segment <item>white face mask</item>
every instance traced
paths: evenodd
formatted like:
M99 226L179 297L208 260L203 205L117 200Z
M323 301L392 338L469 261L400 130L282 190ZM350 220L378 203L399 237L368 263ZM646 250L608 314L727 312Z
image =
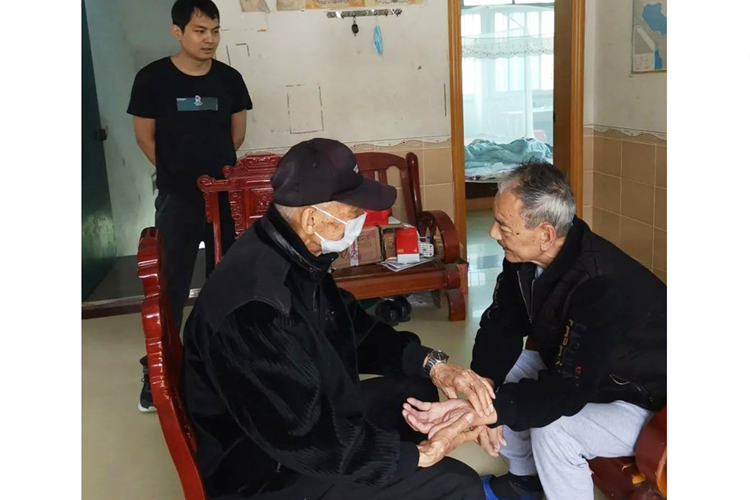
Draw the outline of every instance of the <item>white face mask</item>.
M345 225L345 229L344 234L340 240L327 240L321 236L317 232L313 233L321 240L321 248L323 253L329 253L334 252L339 253L350 247L354 242L361 232L365 223L366 213L364 213L358 217L349 221L344 221L333 215L315 206L312 207Z

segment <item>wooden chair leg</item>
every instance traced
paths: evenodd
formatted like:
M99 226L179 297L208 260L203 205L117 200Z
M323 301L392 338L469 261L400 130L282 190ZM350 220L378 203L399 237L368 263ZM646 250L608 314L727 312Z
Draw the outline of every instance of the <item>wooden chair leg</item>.
M449 321L464 321L466 318L466 302L465 297L459 287L455 289L449 289L445 291L449 306Z

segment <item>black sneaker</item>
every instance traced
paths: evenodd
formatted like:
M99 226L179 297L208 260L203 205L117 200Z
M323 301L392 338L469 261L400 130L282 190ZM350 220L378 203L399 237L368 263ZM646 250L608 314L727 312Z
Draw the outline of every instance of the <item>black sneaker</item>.
M399 296L394 299L394 304L396 305L398 313L398 319L399 323L406 322L410 321L411 318L412 306L404 296Z
M149 377L146 357L144 357L140 360L142 367L143 376L142 378L143 386L140 395L138 407L139 411L144 413L155 412L157 408L154 406Z
M480 477L485 492L486 500L541 500L544 495L543 489L540 481L538 475L528 476L516 476L510 473L500 476L495 476L489 475Z
M399 314L398 307L392 299L384 299L376 305L375 315L390 326L397 326L399 322Z

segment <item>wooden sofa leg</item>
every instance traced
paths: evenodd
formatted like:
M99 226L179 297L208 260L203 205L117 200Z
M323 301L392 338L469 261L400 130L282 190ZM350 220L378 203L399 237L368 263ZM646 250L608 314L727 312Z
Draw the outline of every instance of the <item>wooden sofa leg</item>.
M464 295L459 288L456 289L449 289L445 292L448 300L449 308L449 321L464 321L466 318L466 301Z

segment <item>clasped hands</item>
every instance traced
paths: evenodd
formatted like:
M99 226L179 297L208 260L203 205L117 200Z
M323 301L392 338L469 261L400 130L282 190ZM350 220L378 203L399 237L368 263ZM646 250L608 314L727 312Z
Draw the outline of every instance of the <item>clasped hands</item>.
M488 454L494 457L499 456L499 447L506 444L503 438L501 426L491 429L486 426L496 422L497 418L492 401L495 397L492 381L479 376L470 369L446 363L434 367L430 374L432 381L450 399L443 402L424 402L409 397L403 406L402 415L412 429L427 435L428 439L418 445L420 467L428 467L435 464L451 451L467 441L477 441ZM463 393L468 400L457 399L459 393Z

